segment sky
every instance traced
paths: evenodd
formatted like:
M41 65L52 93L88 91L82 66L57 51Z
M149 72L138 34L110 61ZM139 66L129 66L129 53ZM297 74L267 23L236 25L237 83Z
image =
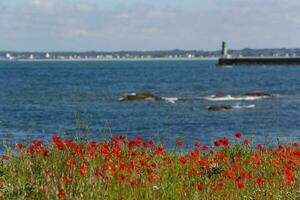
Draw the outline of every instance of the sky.
M253 48L295 48L300 47L300 0L295 0L0 0L0 50L37 51L87 51L91 50L102 51L137 50L167 50L174 49L197 50L219 50L223 40L227 41L228 47L232 49Z

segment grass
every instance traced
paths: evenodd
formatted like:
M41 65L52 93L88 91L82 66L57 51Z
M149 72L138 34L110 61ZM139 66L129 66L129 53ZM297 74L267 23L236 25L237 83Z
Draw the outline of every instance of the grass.
M56 136L52 136L53 142L44 146L41 141L36 140L26 147L22 144L17 144L15 148L10 148L2 158L0 170L0 199L112 199L116 200L127 199L133 200L162 199L286 199L300 199L300 148L297 142L266 149L261 144L255 148L251 148L248 140L239 133L236 133L236 140L232 142L225 138L217 139L214 143L214 147L203 146L199 143L194 144L194 149L189 152L184 151L185 145L181 140L177 141L176 152L165 151L163 146L157 145L153 140L145 141L139 136L134 140L129 140L124 137L114 137L110 140L100 142L92 141L84 143L67 140L63 140Z

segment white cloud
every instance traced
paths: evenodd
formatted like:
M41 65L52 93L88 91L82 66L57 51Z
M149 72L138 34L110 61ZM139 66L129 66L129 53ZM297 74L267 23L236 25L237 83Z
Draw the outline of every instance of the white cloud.
M300 46L300 41L297 37L300 33L300 15L298 11L300 7L300 0L270 0L266 1L256 0L249 1L235 0L205 0L201 1L187 0L185 4L172 4L172 1L164 1L170 3L154 3L145 0L137 2L127 1L119 1L112 6L108 7L104 5L104 1L80 0L19 0L19 3L11 4L0 2L0 35L4 36L0 40L1 46L8 49L47 50L89 50L93 49L100 50L141 49L169 49L174 48L197 49L215 49L219 47L219 42L226 38L232 47L238 48L249 47L287 47Z

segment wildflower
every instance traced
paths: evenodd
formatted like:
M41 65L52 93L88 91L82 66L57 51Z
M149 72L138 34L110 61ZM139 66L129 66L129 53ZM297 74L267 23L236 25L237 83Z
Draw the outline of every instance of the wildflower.
M178 146L183 146L183 141L182 140L178 140L177 143Z
M69 170L71 170L72 166L76 164L76 161L74 160L69 160L66 165Z
M222 143L222 141L218 140L217 139L214 143L215 146L217 147L221 145Z
M203 187L201 183L197 183L197 185L196 186L198 191L202 191L203 189Z
M65 177L63 179L63 183L66 185L70 185L71 181L69 178Z
M33 143L35 146L40 147L42 146L42 144L40 140L34 140Z
M209 147L208 146L204 146L203 145L202 150L204 150L204 151L209 149Z
M245 145L249 145L249 140L247 139L245 139L243 143Z
M218 182L218 184L216 184L220 187L223 187L224 185L224 183L222 182Z
M9 156L5 155L3 155L2 158L2 160L9 160Z
M292 146L297 147L299 146L299 144L295 142L296 143L292 143Z
M52 135L52 139L53 141L56 145L59 150L63 150L64 146L63 142L60 140L58 136L54 135L53 137Z
M235 136L236 138L240 138L242 136L241 132L236 132Z
M156 149L156 145L154 141L155 140L150 140L149 142L150 146L154 149Z
M202 145L198 142L193 145L196 147L200 147Z
M244 188L244 184L242 182L238 181L237 183L238 189L243 189Z
M135 145L138 147L140 147L142 143L142 137L140 136L138 136L135 141Z
M113 144L114 142L115 144L119 142L119 137L117 136L116 136L112 137Z
M101 172L98 171L93 174L97 177L103 176Z
M226 137L224 137L222 141L224 146L228 146L229 144L229 139Z
M34 146L32 145L31 144L28 148L28 152L32 155L34 154L35 150Z
M130 183L132 187L137 186L137 181L135 180L131 180Z
M46 150L43 150L43 156L45 159L48 155L50 153Z
M148 144L145 142L143 142L143 146L144 148L148 148Z
M259 187L262 187L264 182L263 179L259 178L256 180L256 181Z
M181 163L184 164L187 162L187 161L184 156L181 156L180 159Z
M265 150L263 146L264 145L258 144L257 146L258 150L263 151L261 152L265 152Z
M147 178L149 182L153 182L154 180L154 176L151 175L147 177Z
M86 171L83 166L80 166L79 168L79 172L82 176L86 176Z
M23 149L23 144L19 143L20 144L17 144L18 149L21 150Z
M64 198L65 197L65 193L64 189L60 189L58 193L59 198Z
M215 186L211 188L212 190L213 191L217 191L219 189L217 188L219 187Z
M126 177L125 176L124 174L120 174L119 177L120 180L123 181L124 181Z

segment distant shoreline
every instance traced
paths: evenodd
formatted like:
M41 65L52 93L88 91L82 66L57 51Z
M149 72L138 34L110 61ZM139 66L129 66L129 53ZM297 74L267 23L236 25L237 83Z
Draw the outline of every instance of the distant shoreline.
M103 62L112 61L203 61L216 61L219 59L216 57L203 57L199 58L120 58L104 59L100 59L94 58L96 59L91 58L85 59L24 59L4 60L0 60L0 61L15 62L19 62L17 61L24 62L60 62L58 61L67 62L86 62L91 61L96 62L100 62L105 61Z

